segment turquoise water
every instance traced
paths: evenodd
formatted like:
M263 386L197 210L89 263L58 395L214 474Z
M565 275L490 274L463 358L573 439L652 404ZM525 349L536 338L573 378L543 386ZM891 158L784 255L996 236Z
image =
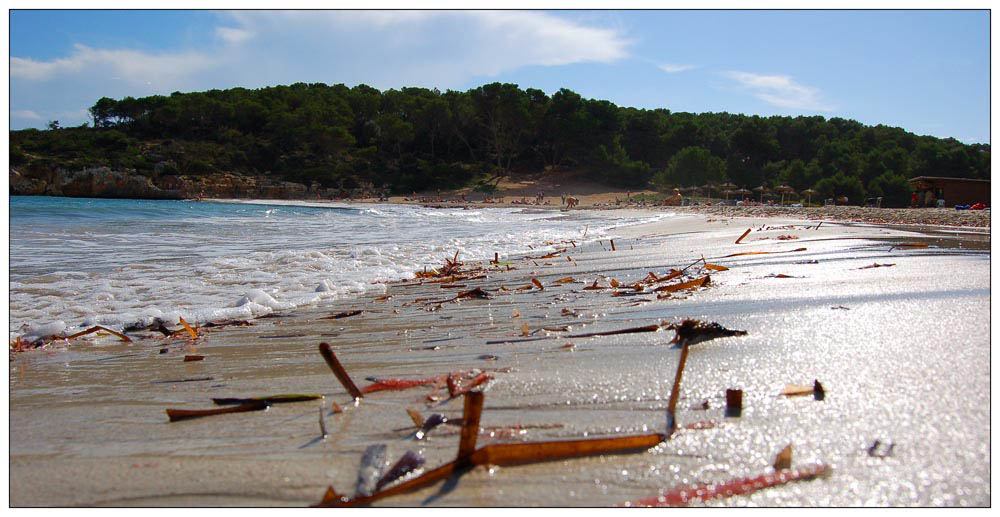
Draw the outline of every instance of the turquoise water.
M616 227L647 222L664 216L618 217L604 213L492 208L487 210L433 209L404 205L350 205L323 203L244 203L94 199L14 196L10 200L10 335L68 331L97 324L114 327L151 323L155 317L174 322L179 317L198 323L226 318L245 318L381 288L379 282L412 277L414 271L439 265L459 251L459 260L476 260L527 252L547 241L598 239L610 235Z

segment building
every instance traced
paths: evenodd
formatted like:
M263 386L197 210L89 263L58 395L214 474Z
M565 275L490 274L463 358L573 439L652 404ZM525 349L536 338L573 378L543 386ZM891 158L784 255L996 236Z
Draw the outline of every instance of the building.
M946 207L953 207L957 205L970 205L981 202L990 207L990 181L977 179L920 176L908 180L917 194L918 206L934 206L939 199L944 199Z

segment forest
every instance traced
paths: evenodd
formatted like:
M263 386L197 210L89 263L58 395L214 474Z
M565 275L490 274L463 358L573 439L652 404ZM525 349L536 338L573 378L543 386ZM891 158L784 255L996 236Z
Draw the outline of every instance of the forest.
M491 83L463 92L421 88L379 90L372 87L299 83L255 89L238 88L123 99L100 98L89 110L92 121L77 127L62 127L52 120L47 130L29 129L10 132L10 166L27 170L77 169L104 166L145 175L200 175L218 172L269 176L290 181L344 189L363 187L387 190L397 194L472 186L487 193L491 179L573 171L611 187L661 189L728 183L747 188L787 185L799 191L812 187L820 198L846 196L855 205L870 197L884 197L883 206L907 206L910 193L908 179L922 175L990 179L990 146L914 134L897 127L867 126L853 120L815 116L753 116L725 113L689 113L621 107L605 100L586 99L566 88L550 96L539 90L506 83Z

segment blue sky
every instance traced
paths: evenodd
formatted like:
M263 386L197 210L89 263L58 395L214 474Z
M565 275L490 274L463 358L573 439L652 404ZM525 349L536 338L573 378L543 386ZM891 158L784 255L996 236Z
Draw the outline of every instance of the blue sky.
M988 10L851 11L706 10L404 11L97 11L11 10L10 15L10 128L45 127L50 119L66 127L88 121L87 110L102 96L115 98L239 87L253 88L299 82L366 84L382 89L415 86L463 91L496 80L551 93L566 87L586 97L639 108L666 108L676 112L721 112L768 115L843 117L869 124L896 125L916 134L955 138L967 143L990 142L990 21Z

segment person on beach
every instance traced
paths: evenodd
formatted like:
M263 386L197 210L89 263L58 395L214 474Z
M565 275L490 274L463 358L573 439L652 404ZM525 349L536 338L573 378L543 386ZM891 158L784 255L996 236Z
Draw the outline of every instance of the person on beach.
M918 208L918 202L919 204L918 197L918 192L914 191L911 198L911 208Z
M663 206L680 206L683 202L683 198L678 188L673 188L673 195L667 198L663 202Z

